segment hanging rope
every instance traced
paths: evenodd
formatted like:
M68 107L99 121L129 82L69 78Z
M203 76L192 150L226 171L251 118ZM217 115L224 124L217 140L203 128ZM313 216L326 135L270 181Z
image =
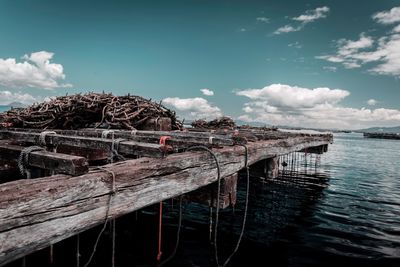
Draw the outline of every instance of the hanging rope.
M121 142L126 141L126 139L125 139L120 138L114 139L115 134L114 130L105 130L101 132L101 138L106 140L111 133L112 144L111 147L111 152L112 152L108 159L111 164L114 160L114 158L117 158L119 160L127 160L120 154L119 153L119 146Z
M117 139L113 139L112 142L112 148L111 146L112 153L112 157L122 161L125 160L126 160L125 157L120 154L119 153L119 146L121 142L126 141L126 139L119 138ZM113 160L112 158L112 160L111 163Z
M198 150L203 150L208 152L213 158L216 164L217 168L217 197L215 221L214 232L214 254L217 265L219 266L218 254L217 237L217 229L219 217L219 212L220 200L219 195L220 197L220 188L221 180L220 167L219 162L214 152L208 148L200 145L201 146L194 146L190 147L185 151Z
M158 250L157 257L156 259L158 264L160 264L161 260L162 253L161 249L162 241L162 211L163 203L162 200L159 204L159 217L158 240Z
M220 167L219 162L214 152L208 148L204 146L196 146L190 147L185 151L196 150L204 150L211 154L215 161L217 168L217 196L216 211L214 229L214 245L215 259L217 266L222 266L225 267L229 262L233 256L237 251L240 245L244 232L247 216L248 207L249 191L249 183L250 177L249 179L248 154L248 148L246 145L242 145L245 149L245 164L247 180L246 198L245 203L245 208L244 213L241 230L238 240L235 247L233 251L230 255L225 261L222 265L219 264L218 252L217 239L219 218L220 202L220 188L221 178Z
M42 147L36 146L32 146L22 149L18 159L18 167L20 171L20 173L28 179L32 178L31 177L31 173L29 167L29 161L30 153L37 151L42 151L46 150Z
M80 267L80 255L81 257L80 252L80 235L78 234L77 233L76 249L76 267Z
M97 237L91 254L87 262L84 266L85 267L89 266L94 256L100 239L103 233L104 232L108 222L108 218L111 205L112 198L117 192L116 186L115 183L115 174L114 172L103 167L97 167L97 169L104 171L112 175L112 188L109 199L106 212L104 224ZM112 253L113 257L115 255L115 251L114 250ZM113 245L113 251L115 248Z
M246 145L242 145L245 149L245 159L246 179L246 193L245 206L242 224L241 231L237 242L235 247L233 251L230 255L226 260L222 266L226 266L237 251L239 248L244 232L246 223L248 208L249 197L250 179L249 169L248 162L248 148Z
M164 265L172 259L173 259L176 254L179 245L180 239L180 234L182 222L182 202L183 196L181 195L179 199L179 213L178 226L176 236L176 241L174 249L171 255L166 259L160 263L160 267Z
M112 228L112 262L111 266L114 267L115 265L115 254L116 248L115 250L116 246L115 240L116 234L116 222L115 217L114 220L113 218L111 222Z

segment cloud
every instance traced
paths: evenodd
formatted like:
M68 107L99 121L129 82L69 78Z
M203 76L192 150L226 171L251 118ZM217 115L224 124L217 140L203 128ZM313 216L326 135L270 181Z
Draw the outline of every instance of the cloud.
M282 34L285 33L300 31L303 27L299 26L300 27L294 27L290 25L286 25L284 26L279 28L273 33L276 35Z
M329 7L325 6L323 7L319 7L313 10L308 10L303 14L297 17L292 18L292 20L299 21L303 23L309 23L321 18L326 18L329 11L330 10Z
M265 17L257 17L256 20L260 22L267 23L271 22L270 21L270 19Z
M249 89L236 92L236 95L245 96L253 100L261 101L260 100L267 102L269 105L277 107L300 108L308 108L320 104L335 104L350 94L348 91L337 89L330 89L326 87L311 89L281 84L273 84L260 89Z
M377 104L379 102L377 100L373 99L369 99L367 102L367 104L373 106Z
M26 93L5 91L0 91L0 105L9 105L10 103L17 102L21 103L25 105L29 105L33 103L38 101L39 99L31 95Z
M335 54L318 56L316 58L335 63L341 63L347 69L359 68L369 63L375 63L375 66L370 67L368 71L374 74L389 75L397 77L400 77L400 34L395 33L377 39L367 36L363 33L361 33L359 39L355 41L351 40L342 39L337 42L337 50Z
M301 23L299 25L295 26L288 24L279 28L273 33L277 35L285 33L296 32L301 30L309 23L314 22L314 21L322 18L326 18L329 11L329 7L325 6L323 7L319 7L315 9L311 10L307 10L304 14L300 15L301 16L291 18L291 20Z
M338 71L337 70L337 67L331 66L323 66L323 69L327 71L334 72Z
M60 84L59 82L65 79L65 75L63 72L63 66L60 64L52 63L50 62L54 55L54 53L43 51L32 53L29 55L24 55L22 58L23 62L17 62L15 58L4 59L0 58L0 86L11 88L25 88L30 87L46 89L53 89L61 87L71 87L71 84Z
M400 7L393 7L391 10L387 11L382 11L374 14L372 17L375 20L379 23L384 24L392 24L398 22L400 22Z
M203 95L209 96L213 96L214 94L214 92L213 91L206 88L202 89L199 90L203 93Z
M340 106L340 101L349 95L349 91L338 89L332 89L324 87L312 89L280 84L273 84L260 89L248 89L236 92L237 95L245 96L251 100L244 104L243 111L244 113L237 118L246 122L257 122L275 125L286 125L317 128L331 128L356 129L373 126L388 126L400 123L400 110L380 108L378 109L369 109L363 108L359 109Z
M302 46L297 40L296 42L288 44L288 47L293 47L298 49L302 48Z
M206 99L198 97L194 98L188 98L168 97L163 100L163 103L177 110L180 116L186 119L211 119L222 116L222 112L221 112L220 108L211 105Z

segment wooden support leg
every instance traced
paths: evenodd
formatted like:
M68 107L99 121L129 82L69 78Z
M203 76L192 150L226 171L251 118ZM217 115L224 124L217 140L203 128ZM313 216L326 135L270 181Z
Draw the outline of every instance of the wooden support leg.
M273 179L278 177L279 173L279 159L278 157L274 157L266 160L267 169L266 176L268 178Z
M234 206L236 204L237 194L237 187L238 173L225 177L221 181L221 186L219 199L220 201L220 208L224 209L230 206L230 205ZM195 202L208 205L215 208L217 204L216 198L217 190L217 183L210 185L195 191L186 195L189 200Z

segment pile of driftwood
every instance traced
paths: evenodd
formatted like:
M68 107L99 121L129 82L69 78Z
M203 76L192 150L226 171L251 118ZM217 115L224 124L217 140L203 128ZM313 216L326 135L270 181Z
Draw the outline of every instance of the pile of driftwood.
M0 113L0 121L2 126L13 127L21 127L47 129L76 129L90 127L129 129L139 129L150 120L158 120L158 118L171 118L171 130L179 130L183 128L182 122L176 119L175 112L168 109L160 103L156 103L142 97L130 95L124 96L115 96L111 94L91 93L62 96L39 104L35 104L26 108L21 108L13 109L4 113Z
M192 127L202 129L234 129L236 126L235 122L229 117L221 117L208 122L204 120L196 120L191 123Z

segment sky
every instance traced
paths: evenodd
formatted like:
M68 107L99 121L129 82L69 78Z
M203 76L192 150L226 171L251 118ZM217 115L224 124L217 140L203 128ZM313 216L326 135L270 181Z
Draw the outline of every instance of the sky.
M50 0L23 1L19 0L0 0L0 105L18 102L30 104L61 95L90 92L110 92L116 95L135 94L158 101L175 110L181 119L211 119L224 115L243 123L254 123L321 128L357 129L375 126L400 126L400 2L389 0L341 0L321 1L303 0L255 1L223 0L203 1L197 0L175 1L100 1Z

